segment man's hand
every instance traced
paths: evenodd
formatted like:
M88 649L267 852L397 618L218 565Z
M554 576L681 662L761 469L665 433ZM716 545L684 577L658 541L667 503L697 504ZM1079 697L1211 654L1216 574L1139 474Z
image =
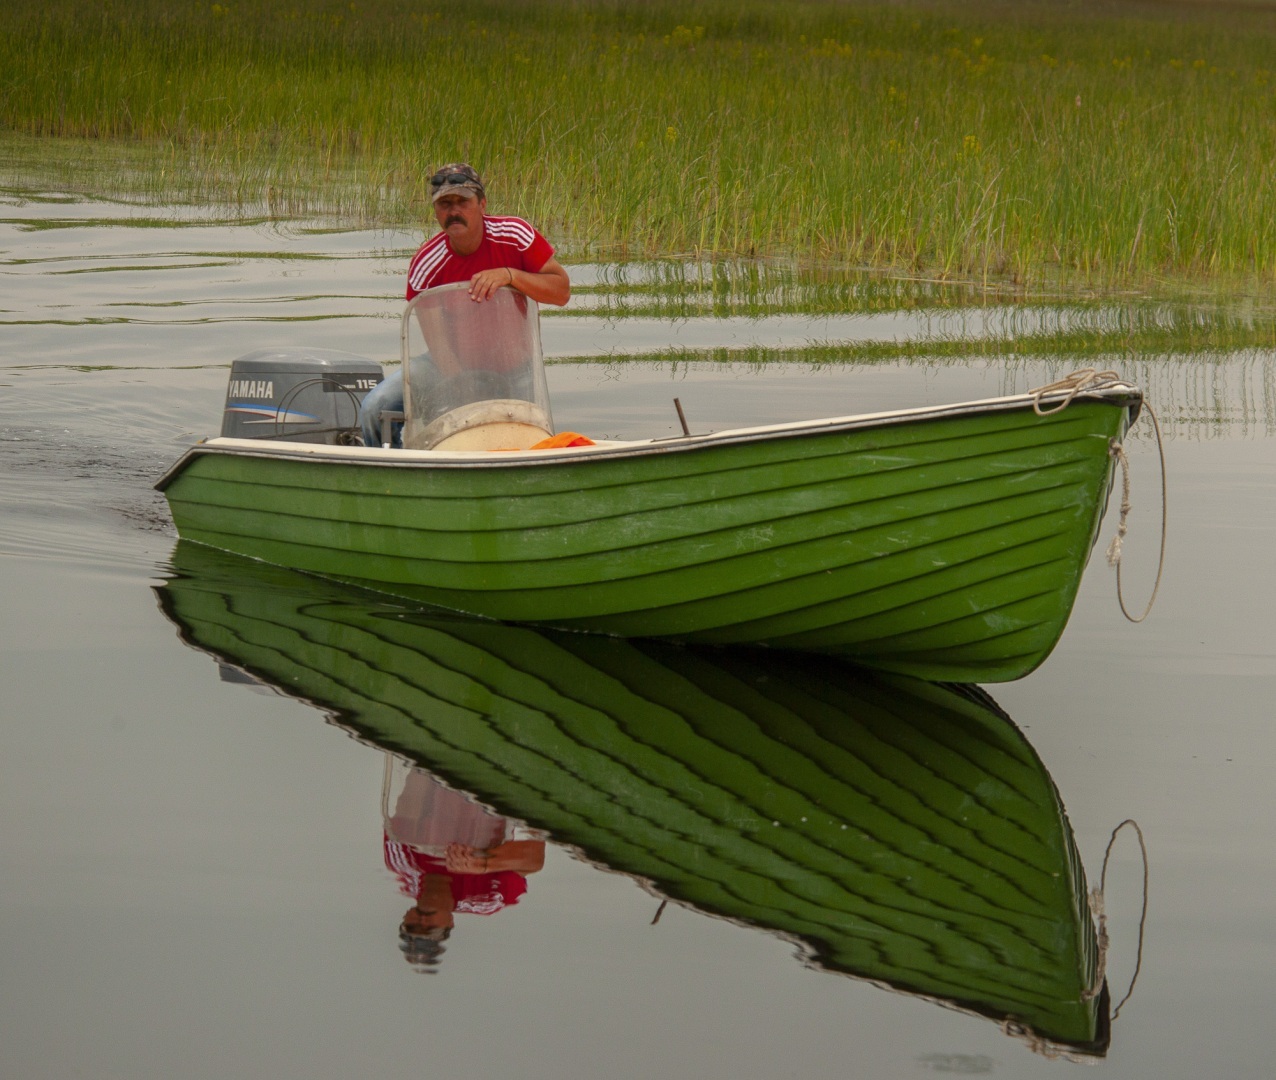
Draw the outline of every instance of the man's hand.
M513 285L516 271L506 267L499 267L478 272L470 280L469 294L472 300L479 302L487 300L495 293L497 289L507 285Z
M453 842L446 846L445 863L446 867L451 873L474 874L483 873L489 870L490 857L487 851L469 845Z
M560 306L567 304L570 294L570 283L566 270L552 257L538 273L502 267L477 272L470 280L469 294L472 300L479 302L490 299L496 290L504 286L511 286L539 303Z

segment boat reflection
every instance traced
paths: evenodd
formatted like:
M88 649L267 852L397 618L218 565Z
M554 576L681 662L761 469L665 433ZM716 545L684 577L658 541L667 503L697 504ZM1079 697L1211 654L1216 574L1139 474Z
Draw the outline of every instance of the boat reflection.
M519 819L594 861L635 877L674 902L784 936L797 944L808 963L991 1018L1041 1050L1102 1056L1109 1040L1107 992L1100 975L1083 871L1060 799L1042 763L1013 722L980 690L863 672L811 655L687 648L589 635L557 634L420 612L389 600L181 542L172 557L178 576L156 590L185 642L287 694L313 702L355 735L446 781L386 795L387 844L403 829L438 866L474 869L463 856L495 849L496 816ZM421 810L431 798L465 800L466 791L493 809L487 823L459 806L435 816ZM516 873L524 876L540 863L524 848ZM468 813L469 838L450 837Z

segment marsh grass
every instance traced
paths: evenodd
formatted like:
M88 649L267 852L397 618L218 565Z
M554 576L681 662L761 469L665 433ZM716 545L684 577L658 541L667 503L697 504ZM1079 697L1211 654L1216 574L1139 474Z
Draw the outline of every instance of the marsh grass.
M1272 281L1276 276L1276 14L1265 7L1041 2L772 4L763 0L611 3L472 0L462 8L404 0L317 3L58 0L9 0L0 13L0 164L9 184L33 175L64 189L229 203L248 213L317 214L366 223L402 224L427 217L426 176L444 161L472 160L488 177L493 210L524 214L574 257L793 255L943 277L1034 283L1048 280L1097 285L1162 281Z

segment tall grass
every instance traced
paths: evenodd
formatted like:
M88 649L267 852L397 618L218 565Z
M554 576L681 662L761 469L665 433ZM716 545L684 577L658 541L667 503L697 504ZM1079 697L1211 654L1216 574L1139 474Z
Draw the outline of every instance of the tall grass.
M0 172L52 168L61 186L213 200L281 213L309 211L397 224L426 217L425 179L439 163L468 159L488 176L491 210L525 214L575 256L795 254L946 276L1097 283L1276 278L1276 13L1264 7L981 0L965 4L655 0L649 3L477 0L458 6L412 0L317 2L150 0L8 0L0 12Z

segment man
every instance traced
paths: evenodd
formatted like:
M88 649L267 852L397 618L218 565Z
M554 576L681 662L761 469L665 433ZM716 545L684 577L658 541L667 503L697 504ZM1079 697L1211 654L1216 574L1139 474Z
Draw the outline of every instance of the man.
M511 286L537 302L565 306L570 296L570 281L564 268L555 260L553 248L532 225L520 218L487 216L485 189L478 172L466 163L444 165L430 180L433 211L442 231L423 244L409 264L406 294L407 301L426 289L459 282L470 282L470 299L482 303L503 286ZM379 416L382 410L403 410L403 374L400 370L394 372L365 397L359 414L365 446L381 446Z

